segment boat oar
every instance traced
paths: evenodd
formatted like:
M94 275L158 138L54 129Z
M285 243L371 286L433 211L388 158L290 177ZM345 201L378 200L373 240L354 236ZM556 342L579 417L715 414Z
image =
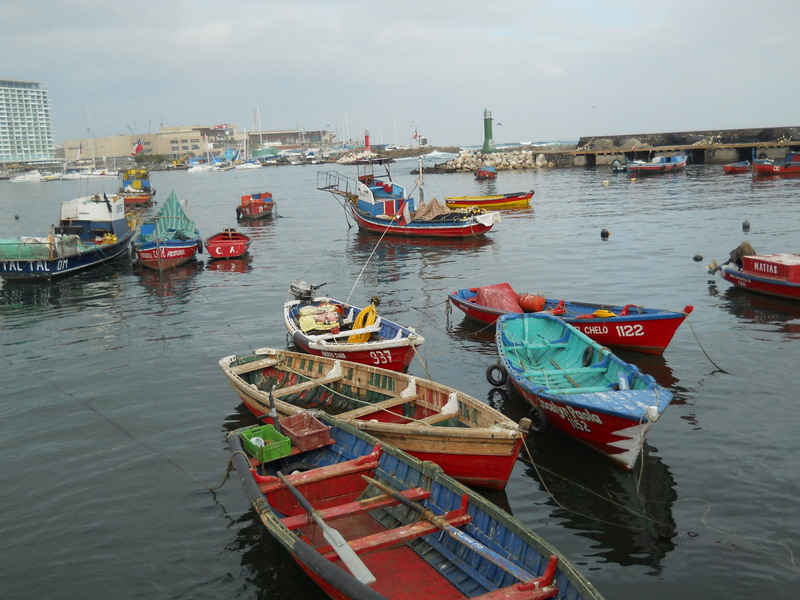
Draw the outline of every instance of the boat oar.
M273 394L276 386L273 385L269 393L270 407L270 411L269 415L273 421L273 425L275 429L278 433L282 433L280 426Z
M377 581L375 577L339 531L327 524L322 517L300 491L292 485L280 470L276 474L297 500L302 507L321 528L324 537L351 572L362 584L369 585Z
M529 572L518 565L489 548L471 536L448 523L445 519L435 514L417 502L407 498L389 486L363 474L362 479L373 485L399 502L417 512L426 520L432 523L457 540L463 543L474 551L521 581L526 582L536 580L537 576Z

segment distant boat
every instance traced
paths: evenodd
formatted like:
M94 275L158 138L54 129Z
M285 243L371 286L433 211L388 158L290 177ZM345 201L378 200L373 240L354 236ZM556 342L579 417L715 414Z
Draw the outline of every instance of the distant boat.
M220 171L220 167L216 165L209 163L199 163L193 165L187 169L187 173L195 173L216 172Z
M613 173L627 172L627 165L622 163L619 159L615 159L611 164L610 168Z
M750 161L745 160L734 163L723 165L723 169L724 173L729 174L737 174L746 173L750 171L751 165Z
M763 159L755 159L753 162L753 176L762 175L793 175L800 174L800 152L793 151L789 151L783 160Z
M43 176L41 172L37 170L32 170L27 172L14 176L9 179L9 182L14 183L21 183L42 182Z
M268 217L273 213L275 206L272 194L268 192L260 192L262 193L243 194L240 199L240 203L236 208L236 212L237 220L244 221L258 220Z
M341 600L471 599L542 600L549 597L573 600L602 600L602 596L579 570L541 535L476 492L456 482L433 463L415 459L394 446L325 415L304 412L302 425L314 418L310 433L297 434L298 424L285 418L285 427L279 431L267 426L238 429L229 434L230 461L260 527L273 538L270 553L280 545L330 598Z
M475 171L475 178L479 180L489 180L496 179L497 175L497 171L496 167L492 166L488 166L484 165L486 166L482 166Z
M127 169L123 174L119 195L123 197L126 205L133 206L143 206L151 204L156 191L151 185L149 172L146 168L136 168Z
M534 194L533 190L526 192L476 196L445 197L445 203L448 208L454 209L475 207L479 208L492 210L505 209L526 208L530 206L530 201Z
M0 277L9 280L25 280L48 279L68 274L109 261L125 254L134 235L126 219L123 200L120 196L96 194L78 198L62 203L59 223L51 235L43 237L23 237L18 240L0 240Z
M194 258L202 248L202 241L193 221L186 214L173 191L154 217L141 225L139 235L133 243L133 248L140 264L145 267L161 271L179 266Z
M206 239L205 243L205 247L211 259L224 259L237 258L241 257L248 252L251 242L251 238L233 228L227 228L222 231Z
M631 470L642 453L646 435L671 402L672 393L656 383L653 377L642 373L635 365L625 362L575 328L556 317L547 313L504 314L497 321L496 340L499 362L487 370L487 380L498 387L508 382L534 407L530 415L533 430L541 430L548 424L599 452L626 470Z
M420 204L416 204L414 198L408 196L404 187L392 181L389 166L394 160L387 158L367 158L357 161L358 177L354 180L335 172L317 172L318 189L326 191L341 199L346 212L353 217L361 230L375 234L435 238L463 238L484 236L501 219L498 212L485 212L481 209L455 210L448 209L435 198L426 203L423 197L423 180L420 157L420 175L416 182L420 193ZM375 167L382 167L386 173L380 178L375 176Z
M668 157L663 155L655 156L651 161L633 160L626 161L627 172L636 175L656 174L676 171L685 168L687 160L687 155L678 154Z

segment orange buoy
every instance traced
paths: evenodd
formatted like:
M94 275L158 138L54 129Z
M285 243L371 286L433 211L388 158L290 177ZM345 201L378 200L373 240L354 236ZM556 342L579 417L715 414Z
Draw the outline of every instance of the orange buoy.
M538 312L544 309L546 300L543 296L532 294L521 294L519 297L519 303L521 308L526 312Z

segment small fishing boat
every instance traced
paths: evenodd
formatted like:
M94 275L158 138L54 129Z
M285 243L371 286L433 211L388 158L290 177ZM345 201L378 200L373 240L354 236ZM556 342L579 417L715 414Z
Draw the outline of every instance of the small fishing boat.
M275 203L272 194L268 192L245 194L241 196L240 203L236 208L237 221L248 221L262 219L271 216L275 207Z
M412 598L495 600L534 600L554 597L573 600L603 600L599 592L562 553L524 524L476 492L451 479L435 464L419 461L391 445L323 414L310 415L318 424L310 435L315 443L298 447L297 441L306 439L288 429L280 433L262 427L237 429L228 435L230 459L247 499L267 531L329 597L341 600L405 600Z
M475 178L479 180L493 180L497 178L497 171L496 167L492 166L485 165L478 168L475 172Z
M146 168L136 168L127 169L122 175L122 181L119 195L123 197L126 205L133 206L146 206L151 204L156 193L156 191L151 184L149 172Z
M289 291L294 299L284 303L284 321L289 334L297 347L310 354L333 357L403 372L407 371L418 347L424 343L424 338L412 328L403 326L378 315L377 307L381 300L374 296L367 307L359 307L325 296L314 296L319 286L313 286L303 281L292 281Z
M526 192L512 193L491 195L475 196L445 197L445 203L448 208L455 209L468 209L472 207L495 210L500 209L505 209L526 208L530 206L530 201L534 194L533 190Z
M457 238L484 236L501 219L498 212L486 212L477 208L449 210L435 198L426 203L423 196L423 172L420 159L420 175L417 180L417 186L420 192L420 202L418 206L414 198L408 196L404 187L392 181L389 166L394 160L388 158L365 158L355 162L358 174L355 180L334 171L317 173L317 189L329 192L342 202L347 214L352 215L360 230L381 235L392 235L416 237ZM375 175L376 166L384 169L384 174L381 179Z
M638 367L623 361L606 348L555 316L545 313L503 315L497 320L496 335L499 363L488 367L487 378L492 385L501 386L508 381L534 407L529 415L533 430L542 430L547 424L596 450L627 470L632 470L642 452L646 435L671 402L671 392L657 384L652 376L642 373Z
M234 228L225 228L224 230L206 239L205 246L211 259L228 259L241 257L247 253L252 241L250 237L238 231Z
M637 175L642 175L672 172L685 168L687 160L687 155L677 154L679 155L667 156L662 155L654 156L650 161L636 160L628 160L626 165L628 174Z
M729 174L737 174L746 173L750 171L751 165L750 161L745 160L734 163L723 165L723 169L724 173Z
M633 304L621 305L568 301L545 297L535 294L518 294L507 282L494 285L456 290L448 295L450 303L460 309L469 317L487 324L493 323L504 313L533 313L543 311L556 315L602 345L650 354L662 354L669 344L679 326L693 310L693 305L685 306L682 312L641 307Z
M161 271L177 267L195 258L196 254L202 251L202 240L193 220L188 217L173 191L162 205L156 215L141 225L139 234L133 243L135 255L142 266Z
M721 265L717 265L715 260L709 267L709 273L713 274L720 270L723 278L739 288L765 295L792 300L800 300L800 254L771 254L763 255L757 254L750 244L745 242L730 252L730 258Z
M249 411L269 424L278 416L291 416L308 409L320 409L423 460L435 461L451 476L468 485L497 489L505 487L522 446L527 420L518 424L484 402L445 385L411 375L338 359L263 347L250 354L223 357L218 363L228 381Z
M782 160L775 160L766 158L762 159L754 159L752 168L754 176L763 175L761 176L796 175L800 174L800 152L790 150Z
M613 173L620 173L627 172L627 165L622 163L619 159L615 159L611 164L610 168Z
M16 240L0 240L0 277L7 280L31 280L48 279L73 273L83 269L107 262L126 253L134 234L125 215L124 201L118 195L95 194L62 202L59 223L47 237L22 237Z

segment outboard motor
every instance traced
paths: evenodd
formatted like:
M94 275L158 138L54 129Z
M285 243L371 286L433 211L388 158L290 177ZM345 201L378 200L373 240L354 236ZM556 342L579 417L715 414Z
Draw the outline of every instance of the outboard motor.
M317 286L313 286L302 280L295 280L290 283L289 293L296 299L302 302L311 302L317 289L325 285L324 283Z

